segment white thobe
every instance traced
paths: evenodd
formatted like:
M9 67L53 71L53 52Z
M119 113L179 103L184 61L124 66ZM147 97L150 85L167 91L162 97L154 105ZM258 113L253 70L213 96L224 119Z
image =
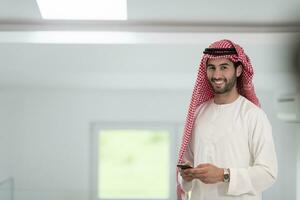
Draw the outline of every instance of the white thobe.
M187 192L191 191L190 200L260 200L262 192L273 184L277 176L277 161L273 139L271 126L264 111L242 96L239 96L233 103L227 104L215 104L213 99L202 104L196 111L197 115L194 126L192 139L184 156L185 160L193 163L194 167L202 163L210 163L218 167L230 169L230 183L221 182L214 184L205 184L198 179L188 182L185 181L179 177L183 190Z

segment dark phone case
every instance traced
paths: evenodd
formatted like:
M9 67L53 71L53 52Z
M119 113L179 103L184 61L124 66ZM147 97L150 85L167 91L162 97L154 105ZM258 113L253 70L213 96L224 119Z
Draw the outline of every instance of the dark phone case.
M191 166L187 165L178 165L176 166L184 170L185 169L193 168Z

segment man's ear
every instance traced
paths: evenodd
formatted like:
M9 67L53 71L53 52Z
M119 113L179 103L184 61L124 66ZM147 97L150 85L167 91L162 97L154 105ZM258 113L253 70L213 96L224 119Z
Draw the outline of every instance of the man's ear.
M238 65L236 69L236 75L238 78L241 74L243 69L242 70L242 65Z

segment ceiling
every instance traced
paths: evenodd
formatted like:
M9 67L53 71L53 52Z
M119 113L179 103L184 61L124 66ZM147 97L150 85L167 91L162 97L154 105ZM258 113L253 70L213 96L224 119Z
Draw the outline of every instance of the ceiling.
M263 1L257 0L248 1L232 0L223 1L221 0L210 1L198 0L191 0L187 2L180 0L151 1L143 0L128 0L128 21L153 22L192 23L224 22L253 23L276 23L299 22L300 13L298 11L300 4L299 0L288 0L284 1L280 0L267 0ZM0 6L1 10L0 15L0 20L9 22L14 21L16 22L20 21L24 22L29 21L37 21L41 20L41 16L39 12L37 4L35 0L0 0Z
M189 89L193 83L202 49L213 40L226 37L232 38L249 46L251 52L255 52L253 45L272 44L277 41L277 33L299 32L300 13L298 11L300 1L296 0L280 1L282 0L252 1L228 0L202 1L184 1L180 0L162 1L128 0L128 21L54 21L42 19L35 0L0 0L0 73L0 82L1 88L31 88L60 87L75 88L79 87L109 89L113 88L144 89L164 89ZM273 34L271 39L267 37L266 33Z

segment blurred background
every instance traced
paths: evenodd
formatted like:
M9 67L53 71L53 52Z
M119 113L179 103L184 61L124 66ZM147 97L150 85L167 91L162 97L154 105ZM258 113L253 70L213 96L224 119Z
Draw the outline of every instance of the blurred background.
M101 1L86 0L82 4L78 1L16 0L0 0L0 200L55 200L156 199L175 200L175 166L184 123L202 52L211 42L222 39L230 39L241 45L251 59L255 73L254 82L259 99L273 126L273 134L277 152L279 165L278 179L274 186L263 193L263 200L300 200L300 83L299 79L300 51L300 15L298 11L300 4L299 0L275 0L243 2L237 0L219 1L179 1L109 0L114 3L110 6L99 5ZM104 13L112 14L118 4L117 16L104 16ZM70 8L71 14L67 15Z

